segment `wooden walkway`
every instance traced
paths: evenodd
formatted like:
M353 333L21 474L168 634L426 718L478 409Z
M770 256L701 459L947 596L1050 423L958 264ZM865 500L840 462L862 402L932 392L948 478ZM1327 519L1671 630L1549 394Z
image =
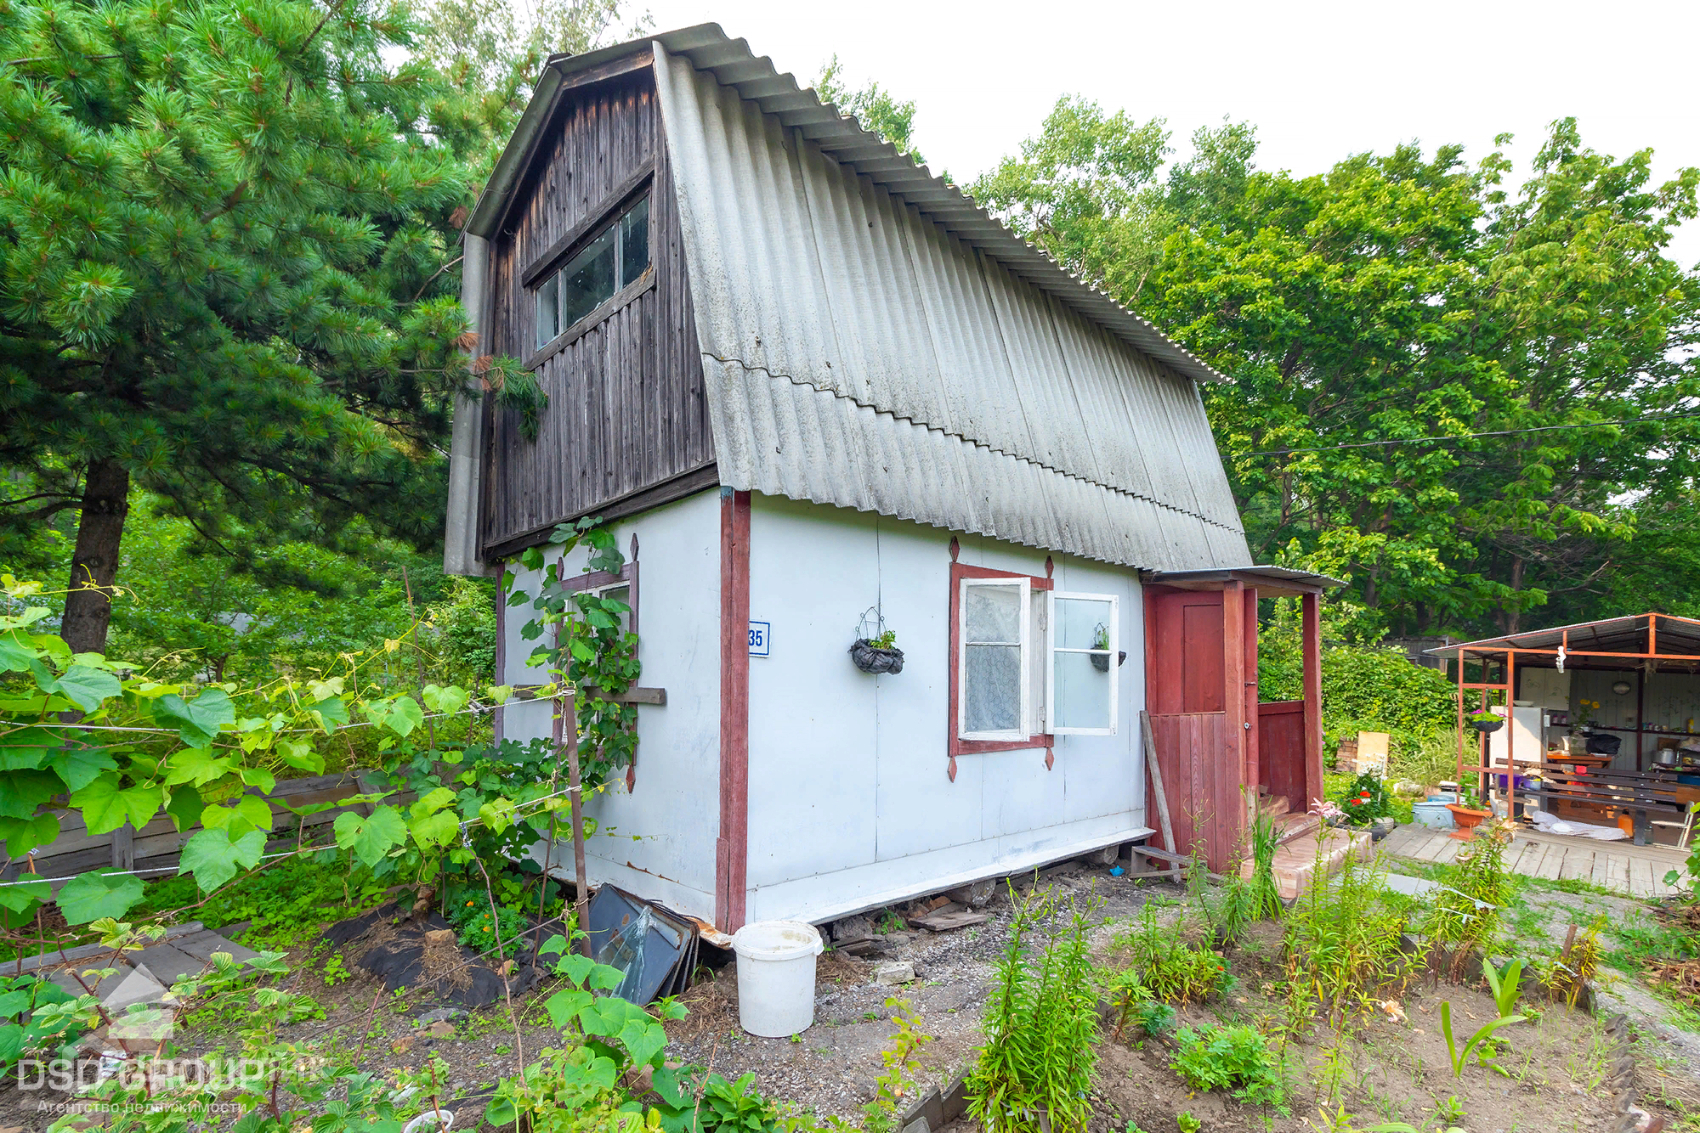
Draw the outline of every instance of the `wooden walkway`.
M1666 871L1683 869L1687 854L1667 845L1637 846L1628 841L1604 842L1580 836L1541 834L1518 829L1507 853L1507 866L1514 872L1535 878L1579 880L1639 898L1659 898L1673 891L1663 880ZM1413 824L1400 825L1380 845L1391 856L1431 862L1450 863L1467 843L1450 837L1449 833Z

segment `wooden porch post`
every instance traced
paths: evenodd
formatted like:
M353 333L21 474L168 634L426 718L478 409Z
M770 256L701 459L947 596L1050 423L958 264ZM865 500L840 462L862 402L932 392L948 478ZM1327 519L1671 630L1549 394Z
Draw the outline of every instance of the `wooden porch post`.
M1250 728L1245 709L1246 647L1244 585L1236 579L1225 584L1222 600L1224 635L1224 714L1225 736L1230 767L1237 767L1237 783L1255 793L1256 785L1248 779L1248 735ZM1232 808L1236 824L1225 831L1225 849L1230 855L1239 841L1249 799L1241 798Z
M1246 782L1253 796L1258 794L1262 781L1259 701L1260 697L1258 661L1259 657L1258 588L1249 586L1244 589L1244 655L1243 696L1246 720L1251 726L1247 729Z
M1320 653L1320 595L1306 592L1301 599L1302 622L1304 765L1306 806L1324 797L1323 766L1323 738L1320 708L1321 684Z

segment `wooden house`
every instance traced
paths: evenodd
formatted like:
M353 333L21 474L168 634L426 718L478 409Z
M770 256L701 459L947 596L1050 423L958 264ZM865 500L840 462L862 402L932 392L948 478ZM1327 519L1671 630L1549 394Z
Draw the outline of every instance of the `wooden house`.
M1141 712L1149 709L1183 851L1198 837L1218 867L1237 852L1248 785L1260 785L1301 813L1322 788L1316 692L1316 596L1328 580L1253 564L1198 388L1223 378L1150 325L1067 273L964 196L709 24L551 62L465 229L465 301L484 352L521 358L549 396L535 440L488 399L463 401L455 425L446 568L467 574L512 570L522 591L539 584L514 558L574 517L603 516L633 553L623 577L585 576L583 585L624 588L639 626L646 704L639 707L639 752L629 781L593 802L592 876L728 928L759 918L826 919L1152 836ZM1260 705L1256 687L1257 600L1285 593L1305 600L1311 696L1303 703ZM883 624L906 655L901 673L868 674L852 663L852 639ZM502 610L501 679L527 683L521 618ZM501 712L506 737L548 736L548 706L516 703Z

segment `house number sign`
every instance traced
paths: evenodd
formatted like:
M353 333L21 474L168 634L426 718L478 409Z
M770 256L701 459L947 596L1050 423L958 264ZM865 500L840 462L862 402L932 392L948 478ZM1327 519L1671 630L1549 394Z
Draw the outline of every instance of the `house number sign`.
M770 623L752 620L748 624L748 640L749 656L769 657L771 630Z

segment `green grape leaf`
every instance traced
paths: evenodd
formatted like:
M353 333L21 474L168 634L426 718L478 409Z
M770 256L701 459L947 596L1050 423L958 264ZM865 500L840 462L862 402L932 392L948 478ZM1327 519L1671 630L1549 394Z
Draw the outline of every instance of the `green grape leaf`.
M152 702L152 710L156 722L177 727L184 742L194 747L208 746L224 725L235 725L234 706L223 689L207 688L190 701L176 694L168 694Z
M74 792L83 788L106 772L117 770L117 764L103 748L76 747L56 751L52 754L49 765L64 783L68 790Z
M163 788L156 786L136 786L121 789L116 774L106 773L70 796L70 805L81 809L89 834L96 835L111 832L127 822L139 829L146 825L158 811L163 798Z
M108 671L83 665L72 665L55 683L54 691L64 696L86 712L96 710L105 699L118 695L123 688L117 677Z
M58 816L51 812L45 812L23 820L0 818L0 833L5 837L7 853L14 858L20 858L30 850L37 847L49 845L57 839L60 831L60 822Z
M197 885L203 892L211 892L233 878L240 869L251 869L258 865L265 850L266 834L258 829L250 830L233 840L228 829L203 829L187 840L181 853L179 875L193 874Z
M358 859L370 868L377 865L391 849L403 844L407 837L407 826L400 812L393 807L383 806L375 808L371 816L363 816L351 811L339 815L332 825L339 848L351 850Z
M82 874L68 881L58 893L57 906L69 924L82 925L103 917L120 918L142 898L144 889L141 879L132 875L99 871Z
M172 789L165 811L172 819L179 833L199 823L205 804L199 792L194 786L180 785Z

